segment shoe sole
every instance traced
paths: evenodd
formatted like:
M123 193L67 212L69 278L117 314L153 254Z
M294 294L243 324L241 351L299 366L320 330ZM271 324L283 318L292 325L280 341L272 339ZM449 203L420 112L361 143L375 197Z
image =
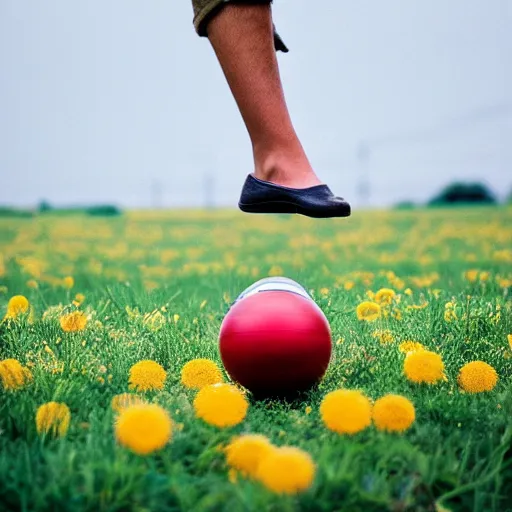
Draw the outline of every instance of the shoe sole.
M307 209L292 203L280 201L271 201L269 202L262 202L255 204L250 204L238 203L239 209L246 213L265 214L298 214L313 218L327 218L348 217L351 213L350 205L347 204L346 207L335 210L329 210Z

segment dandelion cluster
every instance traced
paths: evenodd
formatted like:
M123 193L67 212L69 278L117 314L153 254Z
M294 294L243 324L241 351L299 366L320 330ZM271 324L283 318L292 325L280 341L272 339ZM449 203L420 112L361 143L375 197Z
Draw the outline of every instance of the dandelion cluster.
M64 287L65 288L69 289L73 288L75 282L73 277L71 276L66 276L65 278L64 276L62 283Z
M229 384L220 383L203 387L196 396L193 403L196 416L202 419L207 423L221 428L234 426L240 423L245 418L248 407L248 402L242 393L233 385Z
M398 395L389 394L380 398L374 403L373 410L373 420L376 427L380 430L392 432L402 432L406 430L411 426L415 419L415 409L413 404L405 397Z
M83 304L86 298L84 294L80 293L77 293L73 301L73 306L74 304L77 308L78 307Z
M65 436L68 430L71 418L71 414L68 406L64 403L60 403L52 401L44 404L39 407L36 414L36 426L38 434L52 434L61 437Z
M231 482L236 483L238 473L244 477L258 481L271 491L280 494L296 494L307 490L312 484L315 474L315 464L308 453L298 448L289 446L277 447L272 444L267 437L257 434L244 434L233 438L224 450L227 464L230 468L229 477Z
M246 434L233 438L225 449L226 456L226 460L229 466L240 472L245 476L255 478L261 461L275 448L265 436L256 434Z
M391 304L396 294L394 290L389 288L382 288L376 292L374 299L379 304L383 304L387 305Z
M86 328L87 322L87 317L83 312L79 311L74 311L60 317L60 324L63 331L68 332L77 332L82 331Z
M220 383L223 381L222 373L216 363L208 359L194 359L185 364L181 372L181 381L184 386L191 389L200 389L208 385Z
M404 363L404 373L409 380L416 383L422 383L433 384L444 378L444 364L440 355L436 353L426 350L421 350L417 351L409 352L406 356Z
M381 315L381 308L379 304L370 301L366 301L359 304L356 309L356 313L359 320L371 322L377 320Z
M470 393L478 393L490 391L495 387L498 381L498 376L496 370L490 365L482 361L474 361L464 365L460 370L458 377L458 382L462 389Z
M267 487L271 491L281 494L295 494L307 490L312 484L315 474L315 465L309 454L298 448L286 446L278 448L274 448L261 462L258 468L257 475L257 479Z
M6 312L5 319L15 319L28 312L30 305L28 300L25 296L21 295L18 295L11 297L8 303Z
M129 388L142 392L163 389L167 375L167 374L163 367L155 361L149 360L142 360L132 366L129 373Z
M354 390L339 390L328 393L324 398L320 407L320 414L325 425L332 431L342 434L354 434L368 427L371 423L371 404L368 398L362 392Z
M139 403L123 408L117 418L115 425L115 435L119 444L129 449L139 455L147 455L164 447L170 440L172 433L172 422L170 417L166 410L156 404Z
M22 387L33 378L29 368L23 367L19 361L15 359L7 359L0 362L0 379L4 390L15 390Z

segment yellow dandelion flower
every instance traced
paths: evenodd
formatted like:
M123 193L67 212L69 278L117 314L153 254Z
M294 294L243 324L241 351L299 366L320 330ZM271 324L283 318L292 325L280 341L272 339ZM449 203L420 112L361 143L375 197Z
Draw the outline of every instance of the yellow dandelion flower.
M374 300L378 303L381 304L391 304L396 294L394 290L389 288L382 288L376 292Z
M68 407L65 403L60 403L52 401L44 404L39 407L36 413L36 426L38 434L44 434L49 433L61 437L65 436L68 430L71 417L70 411Z
M283 274L283 270L280 266L276 265L273 265L268 272L268 276L272 277L277 276L279 276Z
M234 438L227 446L225 450L227 464L231 467L239 471L244 475L252 478L256 477L258 468L262 460L275 448L265 436L254 434L246 434Z
M71 276L67 276L63 278L62 283L63 287L69 289L73 288L75 281L74 283L74 278Z
M510 349L512 350L512 334L508 334L507 337Z
M223 381L223 377L221 371L215 362L208 359L195 359L186 363L183 367L181 373L181 383L186 387L192 389L200 389L207 385L219 383Z
M144 391L159 390L163 389L167 375L166 372L162 366L156 362L151 360L142 360L132 366L129 373L129 388L138 391Z
M498 277L497 275L496 280L498 284L501 288L507 288L512 286L512 279L502 277Z
M24 314L28 312L30 305L28 300L25 296L21 295L17 295L10 298L8 302L6 316L5 314L5 319L15 319Z
M482 361L474 361L464 365L460 370L458 377L458 382L462 389L470 393L478 393L492 390L497 385L498 377L496 370L490 365Z
M135 394L127 393L123 393L114 396L111 401L111 407L115 412L119 413L126 408L132 405L143 403L146 403L142 398Z
M242 393L234 386L230 384L220 383L203 387L198 393L194 401L194 407L196 416L204 420L205 422L218 427L230 427L238 424L245 418L248 407L248 402Z
M406 376L410 381L418 383L425 383L432 384L444 378L444 364L440 355L436 353L426 350L420 350L408 353L404 362L404 372Z
M363 430L371 424L371 404L368 398L362 392L354 390L337 390L327 394L322 401L320 408L320 414L325 425L332 431L342 434L354 434Z
M380 342L381 345L384 345L393 343L394 339L392 332L389 330L377 330L372 333L372 337L376 339Z
M26 284L29 288L36 289L38 288L38 284L36 280L32 279L29 279Z
M407 340L399 344L399 348L400 352L405 353L414 352L419 350L423 350L426 348L420 343L415 341Z
M409 296L412 296L413 292L410 288L406 288L404 291L404 295L405 294Z
M160 311L156 310L152 312L145 314L143 318L143 324L151 330L156 331L160 330L166 323L166 319Z
M389 394L382 397L376 401L373 407L373 420L377 429L387 431L402 432L406 430L411 426L415 419L415 409L413 404L406 398L399 395Z
M369 321L375 321L380 317L381 313L381 308L379 304L370 301L366 301L361 303L357 307L356 312L358 320Z
M479 276L480 281L484 282L488 280L490 276L490 272L486 271L482 272L481 272Z
M447 308L449 309L445 309L444 316L444 320L449 323L450 322L454 320L457 320L457 316L454 310Z
M26 383L32 379L32 375L29 369L22 366L18 360L14 359L7 359L0 362L0 379L4 390L15 390L23 387Z
M290 495L299 493L306 490L312 485L315 475L315 466L313 460L307 452L294 447L286 447L275 448L264 458L259 465L257 473L257 479L268 489L276 493Z
M83 312L79 311L75 311L64 315L60 317L60 324L63 331L68 332L76 332L83 331L87 324L87 317Z
M324 287L320 289L320 294L324 296L327 296L329 293L329 288Z
M74 301L75 305L79 306L80 305L84 302L86 298L84 294L80 293L76 293Z
M141 403L132 405L122 410L116 420L115 427L115 436L118 443L122 446L127 448L138 455L146 455L162 448L168 443L172 435L172 421L167 411L157 404L153 404Z
M396 288L400 290L402 290L405 286L405 281L402 279L397 277L391 280L390 279L390 284Z
M344 288L344 290L349 291L355 286L355 282L349 280L345 282L343 286Z
M446 322L450 322L453 320L457 320L458 318L455 311L455 304L450 301L445 304L444 319Z
M464 277L470 282L474 282L476 281L478 277L479 271L474 269L472 269L465 272Z
M307 415L311 414L312 411L312 407L310 406L306 406L305 409L305 414Z

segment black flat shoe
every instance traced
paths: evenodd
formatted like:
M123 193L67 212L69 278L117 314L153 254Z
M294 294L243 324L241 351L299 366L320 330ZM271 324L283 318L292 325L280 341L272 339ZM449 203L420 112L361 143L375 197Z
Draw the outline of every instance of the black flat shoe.
M319 185L303 189L297 189L285 187L261 180L249 175L244 184L239 203L239 208L246 213L289 214L299 214L316 218L345 217L349 216L351 212L351 207L343 198L335 197L327 185Z

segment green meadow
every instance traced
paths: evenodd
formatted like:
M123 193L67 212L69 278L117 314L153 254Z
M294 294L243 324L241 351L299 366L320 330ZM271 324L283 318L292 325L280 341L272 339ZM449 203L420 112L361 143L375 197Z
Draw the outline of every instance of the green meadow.
M0 319L0 361L16 359L30 374L19 387L0 386L0 509L11 511L319 511L512 511L512 208L489 208L356 212L350 219L321 221L291 216L252 216L230 211L129 212L117 217L43 214L29 218L0 218ZM316 387L292 400L255 400L247 393L249 408L244 421L230 428L217 428L196 417L193 402L197 391L185 388L180 379L182 365L196 358L212 359L222 368L218 347L218 331L228 307L242 290L262 277L287 276L303 284L324 312L332 329L333 355L327 373ZM117 414L111 407L112 397L129 391L129 369L140 360L157 361L167 372L163 389L141 393L146 401L157 403L168 412L173 424L172 437L163 448L143 457L117 443L114 428ZM243 433L263 434L276 446L296 446L311 455L316 471L309 489L290 495L273 492L257 480L229 470L224 449L233 437ZM323 422L319 407L326 393L339 389L361 390L372 402L389 393L405 396L415 407L415 420L405 432L385 432L372 425L353 435L334 433ZM403 372L408 340L442 356L444 376L433 384L411 382ZM499 379L492 390L474 394L463 389L458 378L461 367L475 360L492 365ZM52 401L66 404L70 412L69 429L61 436L37 432L36 413L41 405ZM356 307L366 301L378 303L376 293L385 288L395 293L381 308L377 319L359 319ZM87 323L80 330L66 331L61 318L78 310ZM9 299L20 294L28 300L29 308L18 315L9 310Z

